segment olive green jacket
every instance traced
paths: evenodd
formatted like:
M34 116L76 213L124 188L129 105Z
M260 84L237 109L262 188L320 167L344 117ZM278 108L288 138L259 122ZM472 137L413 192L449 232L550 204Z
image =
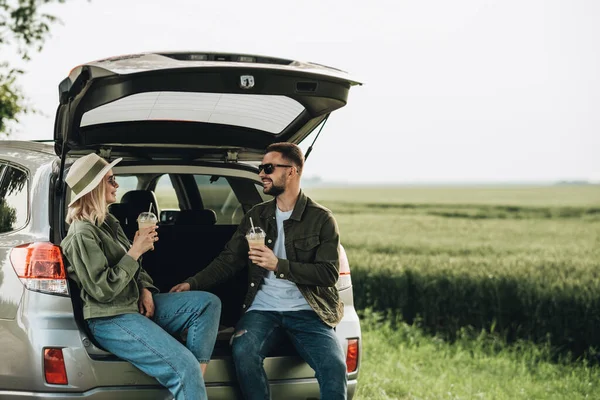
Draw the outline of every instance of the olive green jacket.
M154 286L152 279L141 266L141 258L138 262L126 253L131 245L124 233L117 219L109 213L104 223L98 226L88 221L74 221L70 226L67 235L61 243L63 253L68 261L68 274L78 285L81 290L81 298L83 302L83 313L85 319L118 315L128 313L137 313L140 290L145 287L155 293L159 290Z
M310 306L319 316L323 322L332 327L338 324L343 315L343 304L340 300L336 285L339 275L339 233L337 224L331 212L313 201L301 192L290 218L284 222L286 259L279 259L275 274L278 279L286 279L295 283ZM252 303L267 271L251 262L248 257L249 250L245 235L251 227L250 216L255 226L265 229L266 235L266 245L272 250L278 235L275 214L276 201L272 200L255 206L245 215L237 230L218 257L204 269L185 281L190 284L192 290L204 290L231 277L247 265L249 269L248 278L248 289L242 308L247 309Z

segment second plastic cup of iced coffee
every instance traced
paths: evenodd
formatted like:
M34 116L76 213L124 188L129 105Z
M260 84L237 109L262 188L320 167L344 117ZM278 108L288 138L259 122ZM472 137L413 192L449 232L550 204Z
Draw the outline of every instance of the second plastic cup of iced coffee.
M265 240L266 234L260 227L252 227L248 232L246 235L246 238L248 242L250 248L257 247L261 246L265 244Z

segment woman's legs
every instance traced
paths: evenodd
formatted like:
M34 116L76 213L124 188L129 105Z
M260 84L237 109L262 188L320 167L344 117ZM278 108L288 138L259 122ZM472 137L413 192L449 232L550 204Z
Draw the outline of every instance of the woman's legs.
M140 314L125 314L113 317L88 319L91 332L100 345L110 352L134 365L147 374L155 378L172 392L177 400L194 400L207 398L204 382L202 377L213 350L218 330L221 304L219 299L210 293L195 291L167 294L154 295L155 309L154 322ZM187 329L187 340L185 346L172 336L179 337Z
M94 337L103 348L124 360L128 361L147 374L155 378L173 394L176 400L194 400L207 398L206 392L197 358L184 346L155 323L140 314L123 314L118 316L89 319L88 324Z
M199 291L158 294L154 295L155 309L154 321L167 332L176 337L181 337L182 333L187 330L186 346L202 365L203 373L212 355L218 331L221 307L221 303L218 297L210 293Z

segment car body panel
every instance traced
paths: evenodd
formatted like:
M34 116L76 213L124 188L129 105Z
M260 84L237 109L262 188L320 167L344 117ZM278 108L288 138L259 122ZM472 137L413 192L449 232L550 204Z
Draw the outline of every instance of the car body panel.
M29 194L27 200L29 210L36 210L36 217L28 219L26 225L21 229L7 233L0 233L0 270L4 272L0 277L0 327L4 319L11 320L15 318L25 289L11 265L9 256L11 248L24 243L30 243L36 241L49 241L49 216L48 212L49 176L52 161L56 158L51 151L51 147L47 145L4 141L5 146L0 146L0 161L27 170L28 178ZM27 151L33 149L36 151Z

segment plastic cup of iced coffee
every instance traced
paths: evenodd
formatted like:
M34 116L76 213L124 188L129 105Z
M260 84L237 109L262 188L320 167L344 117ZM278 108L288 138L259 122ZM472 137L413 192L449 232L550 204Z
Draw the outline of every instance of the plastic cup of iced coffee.
M157 217L154 213L150 212L143 212L141 213L140 213L137 219L138 225L138 229L141 230L146 229L152 227L156 225L158 221Z
M250 229L246 235L246 238L248 242L250 248L263 246L265 244L265 240L266 234L260 227L254 227Z

